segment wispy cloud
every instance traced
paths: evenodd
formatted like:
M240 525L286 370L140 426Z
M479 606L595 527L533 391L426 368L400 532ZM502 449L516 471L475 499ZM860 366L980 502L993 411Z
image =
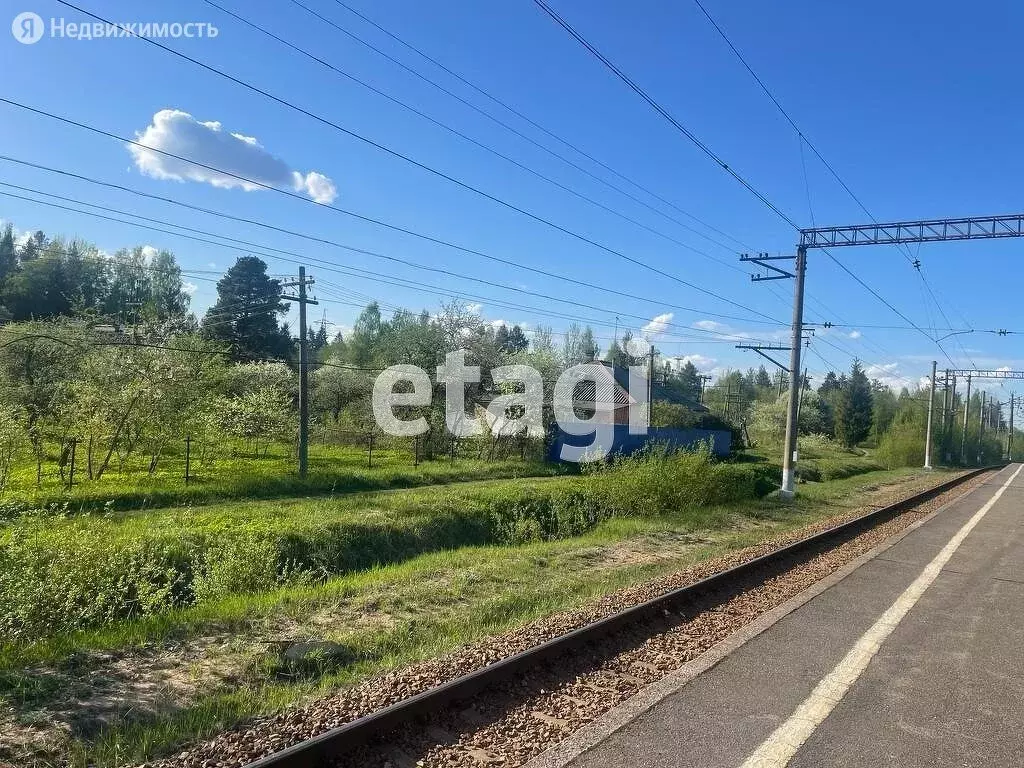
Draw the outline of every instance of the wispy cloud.
M255 137L226 131L218 121L200 122L187 112L165 108L155 114L150 125L137 134L137 141L144 146L132 144L128 148L139 172L157 179L207 183L219 188L255 191L266 185L291 189L305 194L318 203L329 204L337 198L337 191L332 179L316 171L305 173L294 170L284 161L267 151ZM188 158L193 162L176 159L168 154Z
M865 373L870 380L878 380L887 386L898 390L903 387L909 387L914 385L915 380L904 375L900 372L900 366L898 362L878 364L868 365L865 369Z
M682 368L688 362L692 363L698 370L706 370L712 367L717 362L716 358L713 358L698 354L693 354L672 358L677 368Z
M663 336L666 332L674 316L671 312L655 315L641 330L641 335L650 342Z

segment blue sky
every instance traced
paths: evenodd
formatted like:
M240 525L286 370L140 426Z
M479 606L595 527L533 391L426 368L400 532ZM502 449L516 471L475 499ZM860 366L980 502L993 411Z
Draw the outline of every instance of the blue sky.
M625 87L529 2L345 0L363 13L553 132L671 203L672 209L580 156L420 58L331 0L301 2L539 142L676 219L672 221L551 156L289 2L216 0L236 13L522 164L662 234L654 234L480 149L196 0L145 4L84 0L81 7L114 21L205 21L219 27L216 39L168 40L166 44L344 127L643 263L737 302L730 305L508 209L137 39L45 39L28 46L2 35L2 96L128 137L143 134L162 110L181 111L159 136L189 148L187 131L210 138L198 123L220 123L220 142L203 146L211 165L252 162L288 186L293 171L320 182L296 186L296 193L477 251L638 297L628 298L501 264L353 218L305 199L173 178L166 157L140 161L121 143L0 104L0 152L205 208L553 297L481 285L0 161L0 180L305 256L329 321L347 328L368 296L388 307L431 308L455 296L480 305L484 318L564 329L572 315L591 322L603 348L615 332L661 318L650 335L664 355L692 357L704 371L759 364L721 332L772 341L786 339L791 283L753 284L735 257L743 249L791 253L796 234ZM879 221L1020 211L1021 153L1015 151L1022 126L1016 51L1024 9L1012 3L983 3L969 14L953 2L727 3L708 0L707 8L807 135ZM861 223L867 217L810 152L802 152L796 135L693 3L558 0L554 8L772 201L802 225ZM933 326L975 329L941 344L958 367L1024 367L1024 336L997 337L984 329L1024 329L1008 289L1020 243L1008 241L914 246L947 319L942 318L904 254L891 247L838 250L836 256L931 336ZM822 334L807 362L814 376L857 355L887 381L916 380L945 354L918 330L871 327L907 324L819 253L811 253L807 319L844 325ZM12 198L0 195L0 217L22 228L84 237L106 250L144 244L173 249L195 286L194 306L202 311L214 298L210 272L228 267L241 252ZM81 23L86 17L51 0L5 2L8 19L26 10ZM265 151L234 158L230 133L257 140ZM295 273L295 256L269 260L273 274ZM329 264L364 271L356 275L330 272Z

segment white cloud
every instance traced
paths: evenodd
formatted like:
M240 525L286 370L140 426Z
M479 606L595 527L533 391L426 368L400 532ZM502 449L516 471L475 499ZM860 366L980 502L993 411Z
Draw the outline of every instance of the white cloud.
M154 115L151 124L137 135L137 141L144 146L128 145L138 171L157 179L180 181L196 181L227 189L238 188L248 191L261 189L261 184L292 189L306 194L318 203L330 204L337 196L336 186L328 177L315 171L304 174L292 169L282 160L269 153L254 137L223 131L221 123L215 121L199 122L184 110L164 109ZM189 158L195 162L180 160L160 152Z
M790 329L783 327L779 327L772 329L765 328L750 330L737 329L727 324L708 319L703 319L693 323L691 327L711 333L713 337L723 341L750 341L772 343L783 341L789 341L790 335Z
M198 288L196 284L187 281L183 283L183 291L190 296L194 295Z
M865 373L869 379L873 380L877 379L887 386L898 390L903 387L908 387L914 384L914 380L901 374L899 368L899 363L893 362L894 363L868 365L865 369Z
M479 314L483 306L481 303L471 303L467 304L465 308L467 312L474 314Z
M215 269L218 267L217 266L215 262L212 261L207 263L207 266L211 269Z
M152 262L158 253L158 249L151 245L144 245L141 252L146 262Z
M848 334L849 338L854 340L862 338L862 333L858 330L853 330Z
M637 337L633 337L628 340L626 351L633 357L643 357L649 355L650 351L650 345L648 341L642 338Z
M322 204L331 204L337 197L337 189L332 180L319 172L311 171L304 177L296 171L293 176L297 190L304 189L307 194L315 201Z
M698 370L706 370L715 364L716 359L697 354L672 358L676 363L677 367L682 368L688 362L692 363Z
M649 341L655 340L664 335L674 316L670 311L656 316L641 329L642 336Z
M727 326L717 321L704 319L694 322L692 327L710 331L719 331L727 329Z

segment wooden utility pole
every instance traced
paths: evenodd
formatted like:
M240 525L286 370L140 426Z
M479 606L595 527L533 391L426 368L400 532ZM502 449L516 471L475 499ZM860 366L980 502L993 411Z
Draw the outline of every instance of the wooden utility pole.
M648 370L647 394L648 420L648 428L653 427L653 384L654 372L655 348L653 344L650 347L650 354Z
M983 437L985 426L986 402L986 392L982 391L981 394L981 400L979 414L979 435L978 440L977 461L980 465L983 451Z
M300 477L306 477L308 469L309 410L308 405L309 396L308 387L308 352L307 305L317 305L318 301L307 298L307 287L314 284L314 280L306 277L305 266L299 266L299 280L281 283L281 287L294 287L298 289L298 296L282 295L282 299L298 303L299 307L299 425L298 454L298 468Z
M712 380L712 376L708 375L698 375L699 387L699 391L698 404L704 404L704 394L706 385Z

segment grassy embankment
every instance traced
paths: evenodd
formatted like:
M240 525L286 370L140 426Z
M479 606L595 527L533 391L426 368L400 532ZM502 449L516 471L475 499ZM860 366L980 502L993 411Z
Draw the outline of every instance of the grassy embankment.
M920 473L901 469L805 486L796 505L757 498L767 471L757 464L710 464L701 456L627 462L611 470L582 476L301 500L214 505L197 509L152 510L143 515L23 517L0 529L0 631L6 639L0 652L0 693L11 707L11 737L0 739L0 757L16 754L13 744L34 742L41 754L60 755L78 764L117 765L157 754L236 722L507 629L581 604L622 587L746 545L868 501L871 488L883 483L922 484ZM331 639L346 648L345 658L298 674L283 668L271 640ZM162 698L140 693L139 679L165 686ZM135 698L130 711L116 697ZM26 732L26 721L35 719L35 731Z

